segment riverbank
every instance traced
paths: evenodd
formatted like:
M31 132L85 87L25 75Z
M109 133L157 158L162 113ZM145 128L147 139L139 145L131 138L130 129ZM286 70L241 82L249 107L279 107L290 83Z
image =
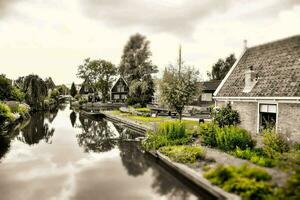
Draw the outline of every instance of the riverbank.
M145 151L149 154L158 159L173 169L179 174L183 176L192 182L197 186L207 191L214 196L219 199L230 199L237 200L242 198L234 194L229 193L218 187L210 183L203 175L204 171L201 168L197 167L180 163L172 161L170 158L164 155L158 151ZM103 111L102 114L104 114L107 119L120 123L121 123L126 127L134 129L138 129L145 134L149 130L155 130L157 123L161 122L160 120L153 120L153 121L149 119L152 123L141 120L134 120L126 117L115 111ZM173 119L166 118L163 122L170 121L176 121ZM218 159L217 156L213 156L208 160L214 160ZM195 124L194 120L191 124Z

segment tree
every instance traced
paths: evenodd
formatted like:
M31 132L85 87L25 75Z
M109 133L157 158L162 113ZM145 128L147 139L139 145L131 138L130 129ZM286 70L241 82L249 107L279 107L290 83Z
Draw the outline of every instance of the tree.
M144 105L152 101L154 92L154 85L153 80L151 74L157 73L157 68L152 62L150 58L152 54L149 48L150 43L146 38L146 37L138 33L132 36L131 36L124 48L119 69L121 76L123 76L129 85L129 91L128 104L134 104L139 103Z
M113 76L116 75L117 71L116 67L111 63L111 62L99 59L100 60L90 60L89 58L84 60L84 64L83 64L78 67L78 71L77 76L82 79L86 81L85 82L91 84L88 86L92 87L94 91L100 90L102 94L102 101L104 102L109 99L109 88L110 88L113 81Z
M211 72L207 72L207 74L211 81L212 80L220 80L224 79L224 78L230 69L236 61L235 55L234 54L230 54L225 60L221 59L220 59L213 65L212 70Z
M35 75L29 75L24 78L23 89L24 93L25 91L25 98L26 102L30 105L32 110L43 110L44 108L44 100L48 93L48 90L45 82L39 76Z
M176 70L174 66L171 65L170 67L165 69L162 80L160 84L161 98L171 109L175 109L179 116L180 121L181 120L184 107L190 103L197 92L198 91L197 84L198 71L195 71L194 68L188 67L184 67L179 71Z
M12 81L9 79L3 74L1 74L0 77L0 100L10 100L23 101L25 97L25 95L18 87L14 86L12 86Z
M49 89L54 89L56 87L51 77L49 77L45 79L45 82L49 91Z
M77 92L76 85L75 87L74 81L71 86L70 93L71 96L74 97L76 96Z
M59 93L59 95L67 95L69 93L69 89L66 85L62 84L63 85L59 85L54 88L57 89Z

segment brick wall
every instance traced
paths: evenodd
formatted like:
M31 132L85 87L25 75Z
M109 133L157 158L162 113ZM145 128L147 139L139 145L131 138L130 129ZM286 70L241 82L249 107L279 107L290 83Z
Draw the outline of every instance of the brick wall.
M257 130L257 108L258 104L255 102L232 102L232 104L231 104L233 109L238 111L240 116L241 124L240 122L240 127L241 127L247 130L253 134L254 135L256 134ZM225 105L226 103L223 101L217 101L217 106L221 107Z
M278 132L283 134L285 135L293 141L300 141L300 104L295 104L289 103L291 104L283 103L279 103L278 106Z

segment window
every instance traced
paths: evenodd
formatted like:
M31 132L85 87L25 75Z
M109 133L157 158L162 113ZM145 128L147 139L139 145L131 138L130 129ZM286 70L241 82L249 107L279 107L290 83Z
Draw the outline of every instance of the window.
M201 101L205 101L209 102L212 101L212 93L202 93L201 97Z
M121 99L126 99L127 97L127 95L126 94L122 94L121 97Z
M120 98L120 95L118 94L114 94L114 99L116 99L116 100Z
M271 104L260 104L259 109L259 127L260 131L267 128L274 128L276 127L277 117L277 105Z

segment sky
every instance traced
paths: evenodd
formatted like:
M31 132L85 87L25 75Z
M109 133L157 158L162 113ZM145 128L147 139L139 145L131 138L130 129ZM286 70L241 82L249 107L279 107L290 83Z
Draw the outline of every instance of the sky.
M56 84L69 84L73 82L79 83L82 81L76 77L77 68L85 58L109 60L118 67L124 46L132 34L139 33L145 35L150 42L150 49L152 53L152 61L162 71L166 66L177 61L179 44L182 44L182 56L185 64L193 66L200 72L202 81L207 79L206 73L219 58L226 58L231 52L239 57L244 47L244 39L249 47L287 37L300 34L300 0L200 0L65 0L0 0L0 73L4 73L10 78L14 79L18 77L34 73L44 78L51 76ZM155 76L160 76L161 72Z

